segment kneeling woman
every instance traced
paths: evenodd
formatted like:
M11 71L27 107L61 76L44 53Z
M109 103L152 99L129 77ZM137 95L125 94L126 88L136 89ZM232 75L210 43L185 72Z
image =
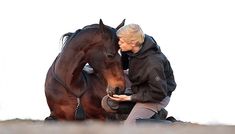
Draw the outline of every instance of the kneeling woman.
M126 120L123 124L135 124L137 119L147 119L152 117L156 113L168 105L172 92L176 89L176 84L174 78L173 71L168 60L165 55L161 52L160 48L152 37L145 34L143 32L139 25L135 24L130 24L122 27L117 31L117 35L119 38L119 45L122 52L128 55L128 60L125 60L129 63L125 63L129 69L129 78L132 83L131 88L134 94L127 96L129 95L117 95L109 96L112 100L119 101L131 101L136 102L135 106L134 106Z

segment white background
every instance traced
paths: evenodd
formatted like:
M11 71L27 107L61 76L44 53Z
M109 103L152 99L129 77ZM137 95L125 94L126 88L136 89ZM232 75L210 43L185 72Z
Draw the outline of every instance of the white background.
M24 119L38 119L42 120L49 115L49 111L44 93L44 84L47 71L55 58L60 51L61 47L60 37L65 33L72 32L89 24L98 23L101 17L104 23L115 28L125 18L126 24L133 23L138 23L143 29L145 33L153 36L161 47L162 50L171 62L174 72L176 81L178 85L176 90L173 94L170 103L167 108L169 115L172 115L181 120L186 121L205 124L235 124L234 94L235 86L235 64L234 60L235 54L234 50L235 40L235 4L230 0L158 0L146 0L140 2L136 0L120 0L116 1L108 0L63 0L52 1L46 0L6 0L0 2L0 120L19 118Z

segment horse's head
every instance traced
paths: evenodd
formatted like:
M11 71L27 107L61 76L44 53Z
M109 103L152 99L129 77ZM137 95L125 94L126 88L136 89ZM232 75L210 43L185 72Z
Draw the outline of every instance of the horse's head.
M103 24L102 20L101 19L98 25L93 25L85 27L85 29L96 29L97 31L93 34L91 43L85 52L86 54L87 59L86 60L91 66L94 70L96 72L105 80L107 84L107 88L106 90L108 94L112 96L114 94L119 94L124 92L125 84L124 76L123 71L121 64L121 58L118 52L119 48L118 41L118 39L116 35L116 30L122 26L124 25L124 21L115 29L110 27Z

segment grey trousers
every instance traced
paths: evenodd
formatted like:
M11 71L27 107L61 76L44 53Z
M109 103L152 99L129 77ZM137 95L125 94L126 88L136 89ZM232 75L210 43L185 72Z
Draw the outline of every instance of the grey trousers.
M125 126L126 125L132 124L130 125L136 124L136 119L148 119L152 117L152 116L163 108L165 108L168 104L170 100L170 97L168 97L164 98L160 103L136 103L132 110L125 121L124 122Z

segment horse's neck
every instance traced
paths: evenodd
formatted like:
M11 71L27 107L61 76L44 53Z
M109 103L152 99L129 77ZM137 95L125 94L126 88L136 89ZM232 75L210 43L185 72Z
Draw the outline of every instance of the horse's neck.
M77 52L79 53L69 54L63 53L59 54L59 55L56 62L55 67L55 72L60 78L64 80L65 84L69 86L71 83L74 77L82 76L81 75L81 73L83 68L85 64L86 63L82 63L83 58L84 56L84 52ZM74 76L75 75L77 76Z

